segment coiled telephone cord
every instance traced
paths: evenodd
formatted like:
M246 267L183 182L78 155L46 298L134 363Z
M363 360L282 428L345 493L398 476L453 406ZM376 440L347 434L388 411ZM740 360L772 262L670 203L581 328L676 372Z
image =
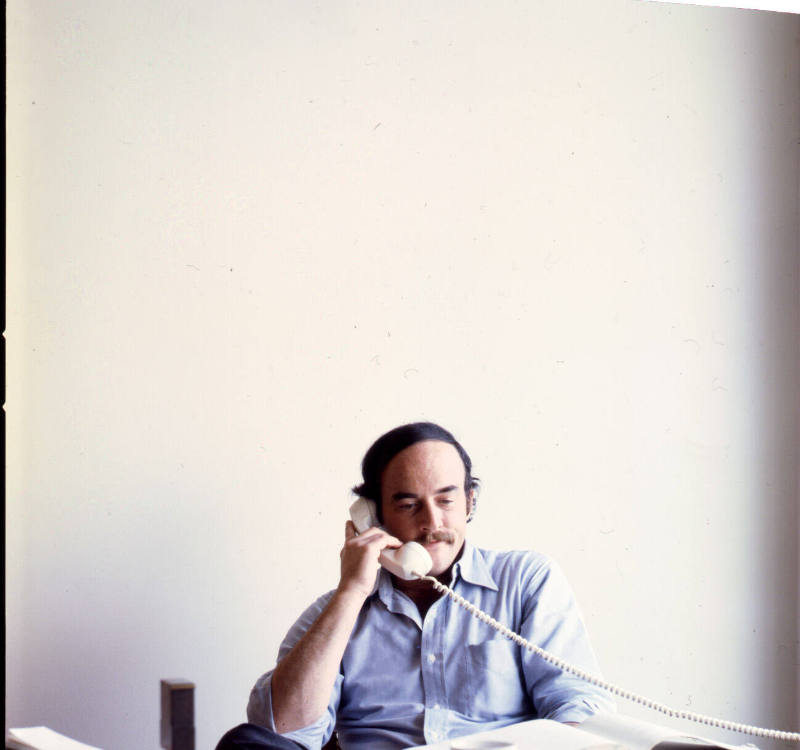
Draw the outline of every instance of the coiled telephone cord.
M473 615L519 645L532 652L551 664L615 695L677 719L685 719L706 725L760 737L792 742L800 742L800 733L769 729L727 721L687 711L674 709L645 697L623 689L575 667L562 659L531 643L481 610L434 577L423 575L422 579L431 582L435 589L445 594Z

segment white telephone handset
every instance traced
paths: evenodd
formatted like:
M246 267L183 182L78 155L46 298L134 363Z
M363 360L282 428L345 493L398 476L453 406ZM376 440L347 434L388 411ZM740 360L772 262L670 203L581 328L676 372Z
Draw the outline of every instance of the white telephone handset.
M396 576L405 580L412 580L426 575L432 568L433 562L428 552L421 544L411 541L396 549L385 549L380 555L379 560L382 566ZM359 497L350 507L350 516L357 532L363 533L372 527L379 527L380 523L378 519L374 501Z

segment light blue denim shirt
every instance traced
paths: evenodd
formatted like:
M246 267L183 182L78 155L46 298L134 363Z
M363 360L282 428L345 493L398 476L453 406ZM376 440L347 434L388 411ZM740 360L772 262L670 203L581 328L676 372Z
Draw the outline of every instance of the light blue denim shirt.
M437 600L423 617L410 599L392 586L390 575L381 568L374 592L363 605L344 654L326 713L312 725L283 735L313 750L321 747L336 728L342 750L391 750L430 743L535 718L579 722L595 713L615 710L609 694L554 667L505 638L446 597ZM452 588L466 599L535 644L593 674L600 674L571 588L559 568L547 556L527 551L498 552L475 548L466 542L461 558L454 564ZM275 730L271 703L271 670L260 678L253 689L248 706L248 720ZM278 661L285 657L326 606L334 592L327 593L310 606L293 625L279 649Z

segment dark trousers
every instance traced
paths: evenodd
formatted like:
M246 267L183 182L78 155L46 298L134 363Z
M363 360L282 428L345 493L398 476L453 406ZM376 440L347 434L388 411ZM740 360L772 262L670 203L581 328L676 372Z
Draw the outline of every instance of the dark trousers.
M216 750L265 750L270 747L280 750L296 750L302 746L292 741L282 737L263 727L255 724L246 723L238 726L226 733L218 743Z

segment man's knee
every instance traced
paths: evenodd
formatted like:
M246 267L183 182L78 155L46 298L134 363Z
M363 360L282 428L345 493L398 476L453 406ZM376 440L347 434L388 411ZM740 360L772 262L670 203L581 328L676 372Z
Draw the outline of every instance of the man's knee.
M230 730L222 737L217 746L216 750L265 750L270 747L279 750L296 750L301 746L294 742L278 735L266 728L258 725L245 723Z

